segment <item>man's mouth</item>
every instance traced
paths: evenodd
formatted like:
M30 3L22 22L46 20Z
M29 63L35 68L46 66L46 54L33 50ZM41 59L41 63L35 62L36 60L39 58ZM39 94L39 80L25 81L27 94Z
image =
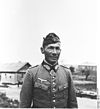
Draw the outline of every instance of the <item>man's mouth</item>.
M57 60L59 58L57 57L51 57L52 60Z

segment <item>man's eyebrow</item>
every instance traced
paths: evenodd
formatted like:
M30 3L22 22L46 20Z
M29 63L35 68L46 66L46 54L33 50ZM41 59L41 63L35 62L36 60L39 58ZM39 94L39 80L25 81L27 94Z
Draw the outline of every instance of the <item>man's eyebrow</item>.
M47 48L54 48L54 46L50 46Z
M58 46L50 46L47 48L61 48Z

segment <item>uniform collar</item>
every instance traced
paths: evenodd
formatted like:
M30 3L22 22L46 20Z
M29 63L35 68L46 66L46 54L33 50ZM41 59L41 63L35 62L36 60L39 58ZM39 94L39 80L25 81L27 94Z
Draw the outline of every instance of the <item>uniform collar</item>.
M54 71L56 72L59 66L57 61L57 63L53 65L49 64L46 60L43 60L42 65L47 71L55 70Z

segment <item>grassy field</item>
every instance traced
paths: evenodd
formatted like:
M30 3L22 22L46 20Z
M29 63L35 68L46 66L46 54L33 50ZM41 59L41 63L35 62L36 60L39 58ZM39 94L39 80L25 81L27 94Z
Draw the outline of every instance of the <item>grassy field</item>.
M97 77L95 72L93 73L94 72L89 73L91 74L89 75L87 80L85 80L85 75L81 75L83 74L80 72L76 73L75 72L72 76L74 81L76 81L75 84L76 89L85 90L95 91L96 93L97 89Z

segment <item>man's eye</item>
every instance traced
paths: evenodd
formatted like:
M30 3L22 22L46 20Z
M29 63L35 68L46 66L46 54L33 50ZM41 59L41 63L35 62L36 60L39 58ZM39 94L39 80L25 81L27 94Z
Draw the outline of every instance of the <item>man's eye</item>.
M49 48L48 46L48 50L51 51L55 50L59 51L60 49L60 47L54 47L50 46Z
M56 47L56 50L60 50L60 48L58 47Z

